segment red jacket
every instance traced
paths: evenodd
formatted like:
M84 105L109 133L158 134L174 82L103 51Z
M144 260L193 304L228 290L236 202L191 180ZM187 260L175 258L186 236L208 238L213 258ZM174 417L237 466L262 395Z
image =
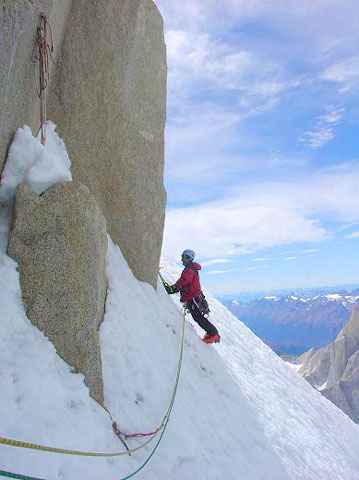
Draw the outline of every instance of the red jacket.
M176 283L177 291L180 291L180 297L181 302L188 302L202 294L199 277L198 271L201 270L201 266L197 262L192 262L185 267L179 279Z

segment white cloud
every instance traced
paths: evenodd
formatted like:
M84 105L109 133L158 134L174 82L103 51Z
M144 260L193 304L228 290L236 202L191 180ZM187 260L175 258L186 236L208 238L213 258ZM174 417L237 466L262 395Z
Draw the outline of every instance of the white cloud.
M297 257L295 256L291 256L293 257L285 257L284 260L289 261L297 259Z
M235 247L227 252L229 256L230 255L236 255L240 256L243 255L247 255L253 253L253 250L249 248L239 247Z
M359 231L354 231L356 232L352 232L351 234L346 235L346 238L349 239L359 239Z
M221 274L230 273L236 271L236 269L231 269L227 270L216 270L208 272L206 272L206 275L210 275Z
M170 254L184 249L190 238L192 247L201 255L208 258L226 255L239 247L255 251L264 248L300 241L322 242L328 238L328 233L319 223L316 219L307 218L289 207L281 206L274 197L271 205L266 202L262 204L252 205L240 198L185 209L169 210L166 217L164 252Z
M206 267L217 264L230 263L233 261L229 259L213 259L213 260L202 262L201 265L202 267Z
M267 268L270 266L267 264L261 263L260 265L251 267L246 267L245 270L252 271L253 271L261 269Z
M257 262L266 262L270 260L269 258L254 258L256 259L252 259L252 261Z
M166 38L169 49L169 59L173 58L173 54L182 58L181 49L187 59L187 65L182 63L185 73L192 59L197 65L210 58L216 59L216 51L226 43L232 43L236 31L241 33L240 37L241 52L251 49L251 53L259 52L265 68L267 62L276 64L281 56L284 66L296 61L305 64L306 71L314 64L316 71L322 69L321 78L334 82L345 84L348 79L357 79L356 52L359 37L358 28L359 6L357 0L345 0L345 6L336 0L301 0L278 0L272 1L252 0L184 0L177 2L171 0L155 0L165 20ZM232 65L231 61L222 64L224 74ZM172 32L182 32L186 38L174 38ZM287 69L282 79L293 77ZM253 30L253 38L248 40L247 34ZM222 39L222 43L213 42L213 38ZM186 55L192 51L192 56ZM272 79L278 79L275 74ZM234 58L234 65L238 59ZM208 73L207 67L203 70Z
M334 138L333 128L331 127L321 125L316 127L313 131L308 131L304 132L304 142L308 144L312 149L318 149L322 147Z
M311 255L300 251L296 242L322 242L331 239L333 224L337 230L341 224L354 225L346 233L358 229L358 164L315 173L326 161L320 152L309 152L306 165L274 164L270 151L283 151L283 158L293 156L293 139L302 134L302 141L312 149L317 151L335 139L337 125L344 120L355 122L356 99L338 92L355 92L357 47L359 39L359 4L357 0L345 0L345 7L337 0L272 0L181 0L156 0L165 17L169 72L168 120L166 130L166 177L170 204L192 207L167 210L164 250L171 255L186 247L189 238L202 258L215 259L250 254L265 256L269 247L281 246L285 257ZM337 161L354 156L349 140L341 151L336 144ZM333 153L329 152L328 163L335 161ZM272 178L292 180L270 182ZM297 149L300 161L303 149ZM308 118L315 118L306 124ZM258 262L261 269L264 262Z
M336 108L331 108L328 113L319 117L319 119L325 123L330 125L334 125L338 124L342 117L344 110L343 108L335 109Z
M309 254L321 252L323 250L319 249L305 249L307 250L303 250L301 253Z
M165 227L164 252L171 256L184 249L190 238L192 247L200 256L208 258L225 258L229 254L245 254L274 246L287 245L296 242L324 242L330 238L331 233L324 225L323 221L333 221L342 223L359 222L359 211L357 207L359 203L359 163L354 162L335 168L328 169L311 177L293 182L280 182L253 184L242 188L240 194L218 202L213 202L187 208L171 209L167 211Z
M356 55L348 58L341 62L333 64L325 69L321 75L322 79L341 84L341 91L345 92L349 91L355 87L358 88L359 55Z
M207 32L193 32L186 30L169 30L166 35L169 75L168 81L170 104L181 106L193 96L202 91L217 91L223 95L224 91L238 91L238 103L235 110L242 115L251 116L260 114L276 105L278 101L278 97L283 91L298 85L300 80L289 75L277 61L271 61L259 51L254 51L242 48L222 40L215 39ZM219 105L221 100L216 99Z
M305 131L300 141L308 145L313 149L317 149L321 148L330 141L334 138L334 128L340 121L342 117L344 110L343 108L337 108L330 106L327 113L318 117L317 125L311 130Z
M303 0L299 2L295 0L278 0L274 1L252 0L211 0L184 0L177 2L170 0L155 0L165 18L168 28L175 28L184 24L192 31L198 31L206 27L219 32L227 31L232 25L237 25L241 22L247 22L253 20L269 19L278 29L278 25L283 25L283 20L288 20L288 11L291 15L288 28L292 30L301 28L303 35L317 35L323 32L331 31L339 36L341 22L347 21L348 16L355 25L355 15L357 11L357 0L346 0L345 8L335 0ZM315 23L316 29L313 33L311 28L305 28L310 20ZM326 40L333 38L328 35Z
M178 187L178 182L185 183L190 170L192 177L211 181L216 191L230 176L230 160L233 166L245 163L243 152L258 149L264 138L257 135L262 126L252 125L249 129L247 119L259 116L275 108L275 113L280 115L280 108L295 110L303 90L293 92L295 88L311 89L311 84L317 85L319 75L331 75L326 71L335 61L335 57L327 55L323 61L320 52L335 38L337 55L342 59L347 57L348 38L342 39L343 28L338 33L338 25L352 17L348 13L356 4L351 0L345 9L341 8L335 0L326 0L291 2L291 22L287 21L288 0L278 0L274 2L231 0L184 0L180 2L169 0L158 0L158 4L165 19L169 71L168 84L168 120L166 130L166 177L171 188L171 201L183 201L188 197L185 184ZM343 113L333 108L320 116L302 135L302 141L314 150L318 150L334 138L336 125ZM203 189L193 192L195 203L203 199ZM237 158L230 158L227 152L239 152ZM301 101L298 119L306 108ZM242 21L245 30L238 35ZM172 187L176 184L177 188L174 199ZM297 62L305 67L300 71ZM266 119L268 129L271 121ZM329 34L333 29L335 36ZM285 96L286 102L280 102ZM252 159L252 165L258 158ZM329 85L328 89L337 88Z
M351 223L346 223L340 227L340 230L346 230L351 228L356 227L358 226L357 222L349 222Z

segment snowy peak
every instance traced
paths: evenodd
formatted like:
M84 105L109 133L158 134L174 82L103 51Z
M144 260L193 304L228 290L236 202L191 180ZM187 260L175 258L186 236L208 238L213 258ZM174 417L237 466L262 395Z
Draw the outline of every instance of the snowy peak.
M280 301L283 302L288 302L295 303L299 302L311 304L319 304L329 302L336 302L345 304L355 304L359 303L359 295L349 295L337 293L332 294L318 295L297 295L293 294L284 296L280 296L270 295L263 297L263 301L276 302ZM238 300L233 299L232 303L239 303Z
M279 298L275 296L267 296L263 298L266 300L273 301L279 301ZM233 302L234 304L234 301ZM238 302L237 303L238 305Z

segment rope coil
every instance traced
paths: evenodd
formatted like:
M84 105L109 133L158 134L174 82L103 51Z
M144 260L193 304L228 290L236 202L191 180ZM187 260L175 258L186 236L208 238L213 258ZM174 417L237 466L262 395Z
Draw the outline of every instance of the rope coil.
M46 116L47 118L46 109L46 89L49 83L50 78L49 59L53 60L53 53L54 49L53 44L53 38L51 26L46 17L43 13L41 13L37 30L37 45L36 59L39 63L39 84L37 91L39 97L40 119L41 142L44 146L46 138ZM50 40L48 40L48 32L50 35Z

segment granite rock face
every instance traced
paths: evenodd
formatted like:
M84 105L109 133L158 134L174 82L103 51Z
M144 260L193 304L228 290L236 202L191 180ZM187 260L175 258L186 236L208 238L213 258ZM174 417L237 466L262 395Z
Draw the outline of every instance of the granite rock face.
M38 97L36 89L36 67L34 61L36 34L40 13L43 12L48 18L52 27L54 47L54 61L56 62L62 41L67 19L73 0L2 0L0 11L0 148L0 171L4 163L8 146L16 130L26 124L34 131L40 127L38 108ZM49 69L53 69L54 65L51 61Z
M357 423L359 423L359 307L355 307L348 324L343 329L333 343L322 349L317 351L312 350L302 355L299 359L301 366L298 372L314 387L341 409Z
M71 156L73 177L82 184L68 183L51 188L40 196L22 185L17 189L14 218L8 253L18 261L26 310L31 321L45 333L54 344L60 356L77 370L83 372L93 398L102 403L103 395L100 349L97 330L102 319L105 297L105 255L107 244L105 224L114 241L118 244L137 278L156 286L163 231L166 195L163 184L166 89L167 67L162 18L153 0L105 0L98 2L83 0L3 0L0 11L0 170L4 164L9 144L16 130L26 123L35 132L40 126L34 57L39 14L43 11L51 24L54 43L54 64L50 63L50 78L47 90L47 118L55 122Z
M166 195L163 184L165 111L166 101L166 53L161 15L152 0L104 0L99 2L84 0L3 0L0 14L0 170L4 162L8 146L17 128L27 123L34 132L39 126L38 99L36 90L34 50L40 11L45 13L50 21L54 38L54 65L50 61L51 73L47 96L47 117L54 121L67 147L72 161L74 178L88 186L105 216L109 232L122 251L137 278L156 286L163 231Z
M76 0L71 10L55 75L53 79L48 108L49 116L57 122L59 133L66 143L72 163L72 170L74 177L88 186L106 218L108 231L115 242L119 245L135 276L156 286L163 231L166 196L163 184L165 111L166 103L166 54L161 16L152 0L106 0L99 2Z
M60 184L39 195L23 184L19 186L16 193L13 222L8 252L19 264L24 304L29 318L34 325L44 332L54 344L59 355L77 371L82 372L92 397L100 403L103 403L103 388L101 355L98 330L103 318L106 290L106 277L105 266L107 247L106 225L105 220L94 198L83 184L70 182Z

